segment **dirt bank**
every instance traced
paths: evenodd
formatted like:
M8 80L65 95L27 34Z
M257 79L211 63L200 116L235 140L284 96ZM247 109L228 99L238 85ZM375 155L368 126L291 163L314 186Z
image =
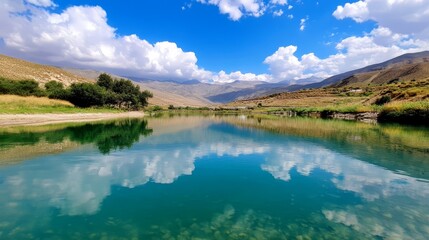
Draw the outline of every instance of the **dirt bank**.
M136 118L145 116L143 112L125 112L123 113L83 113L61 114L0 114L0 127L17 126L43 125L48 124L58 123L77 122L84 122L106 120L110 119L123 118Z

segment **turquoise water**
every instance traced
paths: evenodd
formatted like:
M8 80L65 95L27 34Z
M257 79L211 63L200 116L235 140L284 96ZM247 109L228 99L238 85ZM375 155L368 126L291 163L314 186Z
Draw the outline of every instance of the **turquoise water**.
M208 117L177 117L157 119L120 121L45 129L22 128L0 132L0 153L9 156L0 167L0 239L426 239L429 235L429 146L425 145L429 138L429 130L395 126L377 126L318 120L274 120L248 119L243 116L226 118ZM49 146L72 141L73 146L50 152ZM43 153L37 151L42 146L48 150ZM21 157L23 149L29 153ZM324 131L333 125L334 130Z

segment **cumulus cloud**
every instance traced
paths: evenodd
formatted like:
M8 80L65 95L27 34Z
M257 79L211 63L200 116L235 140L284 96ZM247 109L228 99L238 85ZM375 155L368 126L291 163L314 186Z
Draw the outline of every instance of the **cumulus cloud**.
M288 4L286 0L270 0L269 2L262 0L197 0L197 2L204 4L217 6L222 14L227 14L231 20L236 21L240 19L244 16L259 17L263 15L267 10L276 6L284 6ZM272 13L276 16L280 16L280 10L276 10Z
M197 58L194 52L187 52L178 47L175 43L166 41L152 44L136 35L121 36L117 35L116 30L107 24L107 14L101 7L79 6L70 7L59 13L51 13L47 9L25 5L24 2L13 3L8 0L0 6L2 24L8 26L0 28L0 36L3 40L2 52L8 53L15 56L28 57L47 63L69 65L80 67L87 67L110 70L116 73L151 78L182 79L196 79L204 81L211 78L211 73L197 66ZM32 0L31 2L40 6L46 6L53 3L49 1L38 1Z
M111 72L116 74L161 80L198 80L204 82L213 82L220 81L225 83L237 80L251 81L270 80L268 75L257 75L250 73L235 72L228 74L224 72L216 73L203 69L196 64L198 60L195 53L184 51L176 43L167 41L151 43L134 34L123 36L119 36L114 28L107 23L107 13L100 6L72 6L59 13L51 13L47 7L55 6L51 0L5 0L0 5L0 20L3 24L0 28L0 39L4 42L0 46L0 51L7 54L49 64L83 68L92 68Z
M279 48L276 52L266 58L264 62L268 65L274 79L279 80L296 80L314 76L324 78L337 74L366 66L372 64L379 63L408 52L417 52L429 49L428 41L413 39L408 35L395 33L389 29L384 27L378 27L367 34L360 37L354 36L341 40L336 46L337 53L323 59L319 58L313 53L308 53L301 56L296 56L297 46L292 45Z
M377 22L379 26L388 28L397 33L406 34L414 34L419 37L423 36L427 38L429 37L429 24L427 24L429 17L429 0L362 0L352 3L347 3L343 6L338 6L333 15L338 19L351 18L356 21L359 22L370 20Z
M337 53L323 59L319 58L313 53L304 54L299 59L296 55L296 46L281 47L272 55L268 57L265 61L270 67L274 78L290 78L297 79L311 76L326 77L387 60L394 57L410 52L416 52L429 49L429 26L426 21L429 17L429 0L412 0L408 1L398 0L360 0L352 3L347 3L343 6L338 6L336 10L333 12L333 16L338 19L350 18L359 23L365 21L372 20L376 22L378 26L369 33L364 33L363 36L353 36L343 39L336 44ZM305 19L301 19L300 31L305 29ZM286 52L284 49L290 49Z
M359 1L357 2L352 4L348 3L346 3L344 7L342 6L338 6L336 10L333 14L337 19L343 19L348 17L353 19L358 22L362 22L368 19L369 11L368 13L367 3L363 1Z

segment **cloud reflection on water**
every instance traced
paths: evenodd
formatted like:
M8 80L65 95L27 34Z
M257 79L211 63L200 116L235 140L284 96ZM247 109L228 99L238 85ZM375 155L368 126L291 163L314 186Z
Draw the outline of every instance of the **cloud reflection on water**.
M12 167L5 171L0 186L0 207L8 210L3 217L10 218L21 216L18 212L27 210L22 208L24 202L30 200L44 205L38 205L39 212L45 210L47 216L49 207L59 209L61 214L70 216L96 214L105 198L111 194L111 187L115 185L132 188L151 182L162 184L171 184L181 176L192 174L195 169L195 161L211 155L245 158L250 155L257 155L264 159L261 169L271 174L274 178L286 181L294 181L293 169L300 175L310 177L315 170L321 170L326 173L330 181L339 189L354 193L365 201L367 205L351 206L339 209L329 206L321 210L327 220L352 227L358 231L369 227L372 222L374 236L394 237L406 230L397 227L404 224L420 226L409 232L414 236L429 230L418 222L429 219L421 214L429 211L426 201L429 196L429 187L428 183L331 150L320 144L305 140L280 136L274 136L259 132L250 134L248 130L236 129L232 132L224 129L225 125L215 124L171 133L155 134L142 140L127 151L116 151L108 155L101 155L95 151L75 152L41 158L33 163L28 162L22 166ZM388 199L406 199L404 206L417 206L419 211L409 209L395 211L396 217L383 222L371 215L389 211L395 207L387 205ZM376 206L378 213L370 212L371 208ZM386 233L389 228L390 234ZM401 235L407 237L411 235Z

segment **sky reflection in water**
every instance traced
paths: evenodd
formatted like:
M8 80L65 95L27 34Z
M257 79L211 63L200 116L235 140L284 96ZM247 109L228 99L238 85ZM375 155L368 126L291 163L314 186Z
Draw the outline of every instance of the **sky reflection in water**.
M0 167L0 239L54 237L67 238L92 237L99 238L103 236L128 238L135 237L150 239L189 239L193 237L212 239L240 239L253 237L259 239L280 239L299 236L325 238L384 238L423 239L429 235L429 184L427 180L417 178L407 173L374 164L367 160L386 156L386 149L363 154L359 158L346 152L341 144L330 141L269 133L264 131L234 126L218 119L192 118L179 118L172 120L149 119L149 126L153 131L152 135L143 134L138 141L128 149L112 151L108 154L101 154L97 147L84 147L53 155L38 157L18 164ZM415 156L388 152L389 156L400 158ZM391 162L405 160L392 158Z

